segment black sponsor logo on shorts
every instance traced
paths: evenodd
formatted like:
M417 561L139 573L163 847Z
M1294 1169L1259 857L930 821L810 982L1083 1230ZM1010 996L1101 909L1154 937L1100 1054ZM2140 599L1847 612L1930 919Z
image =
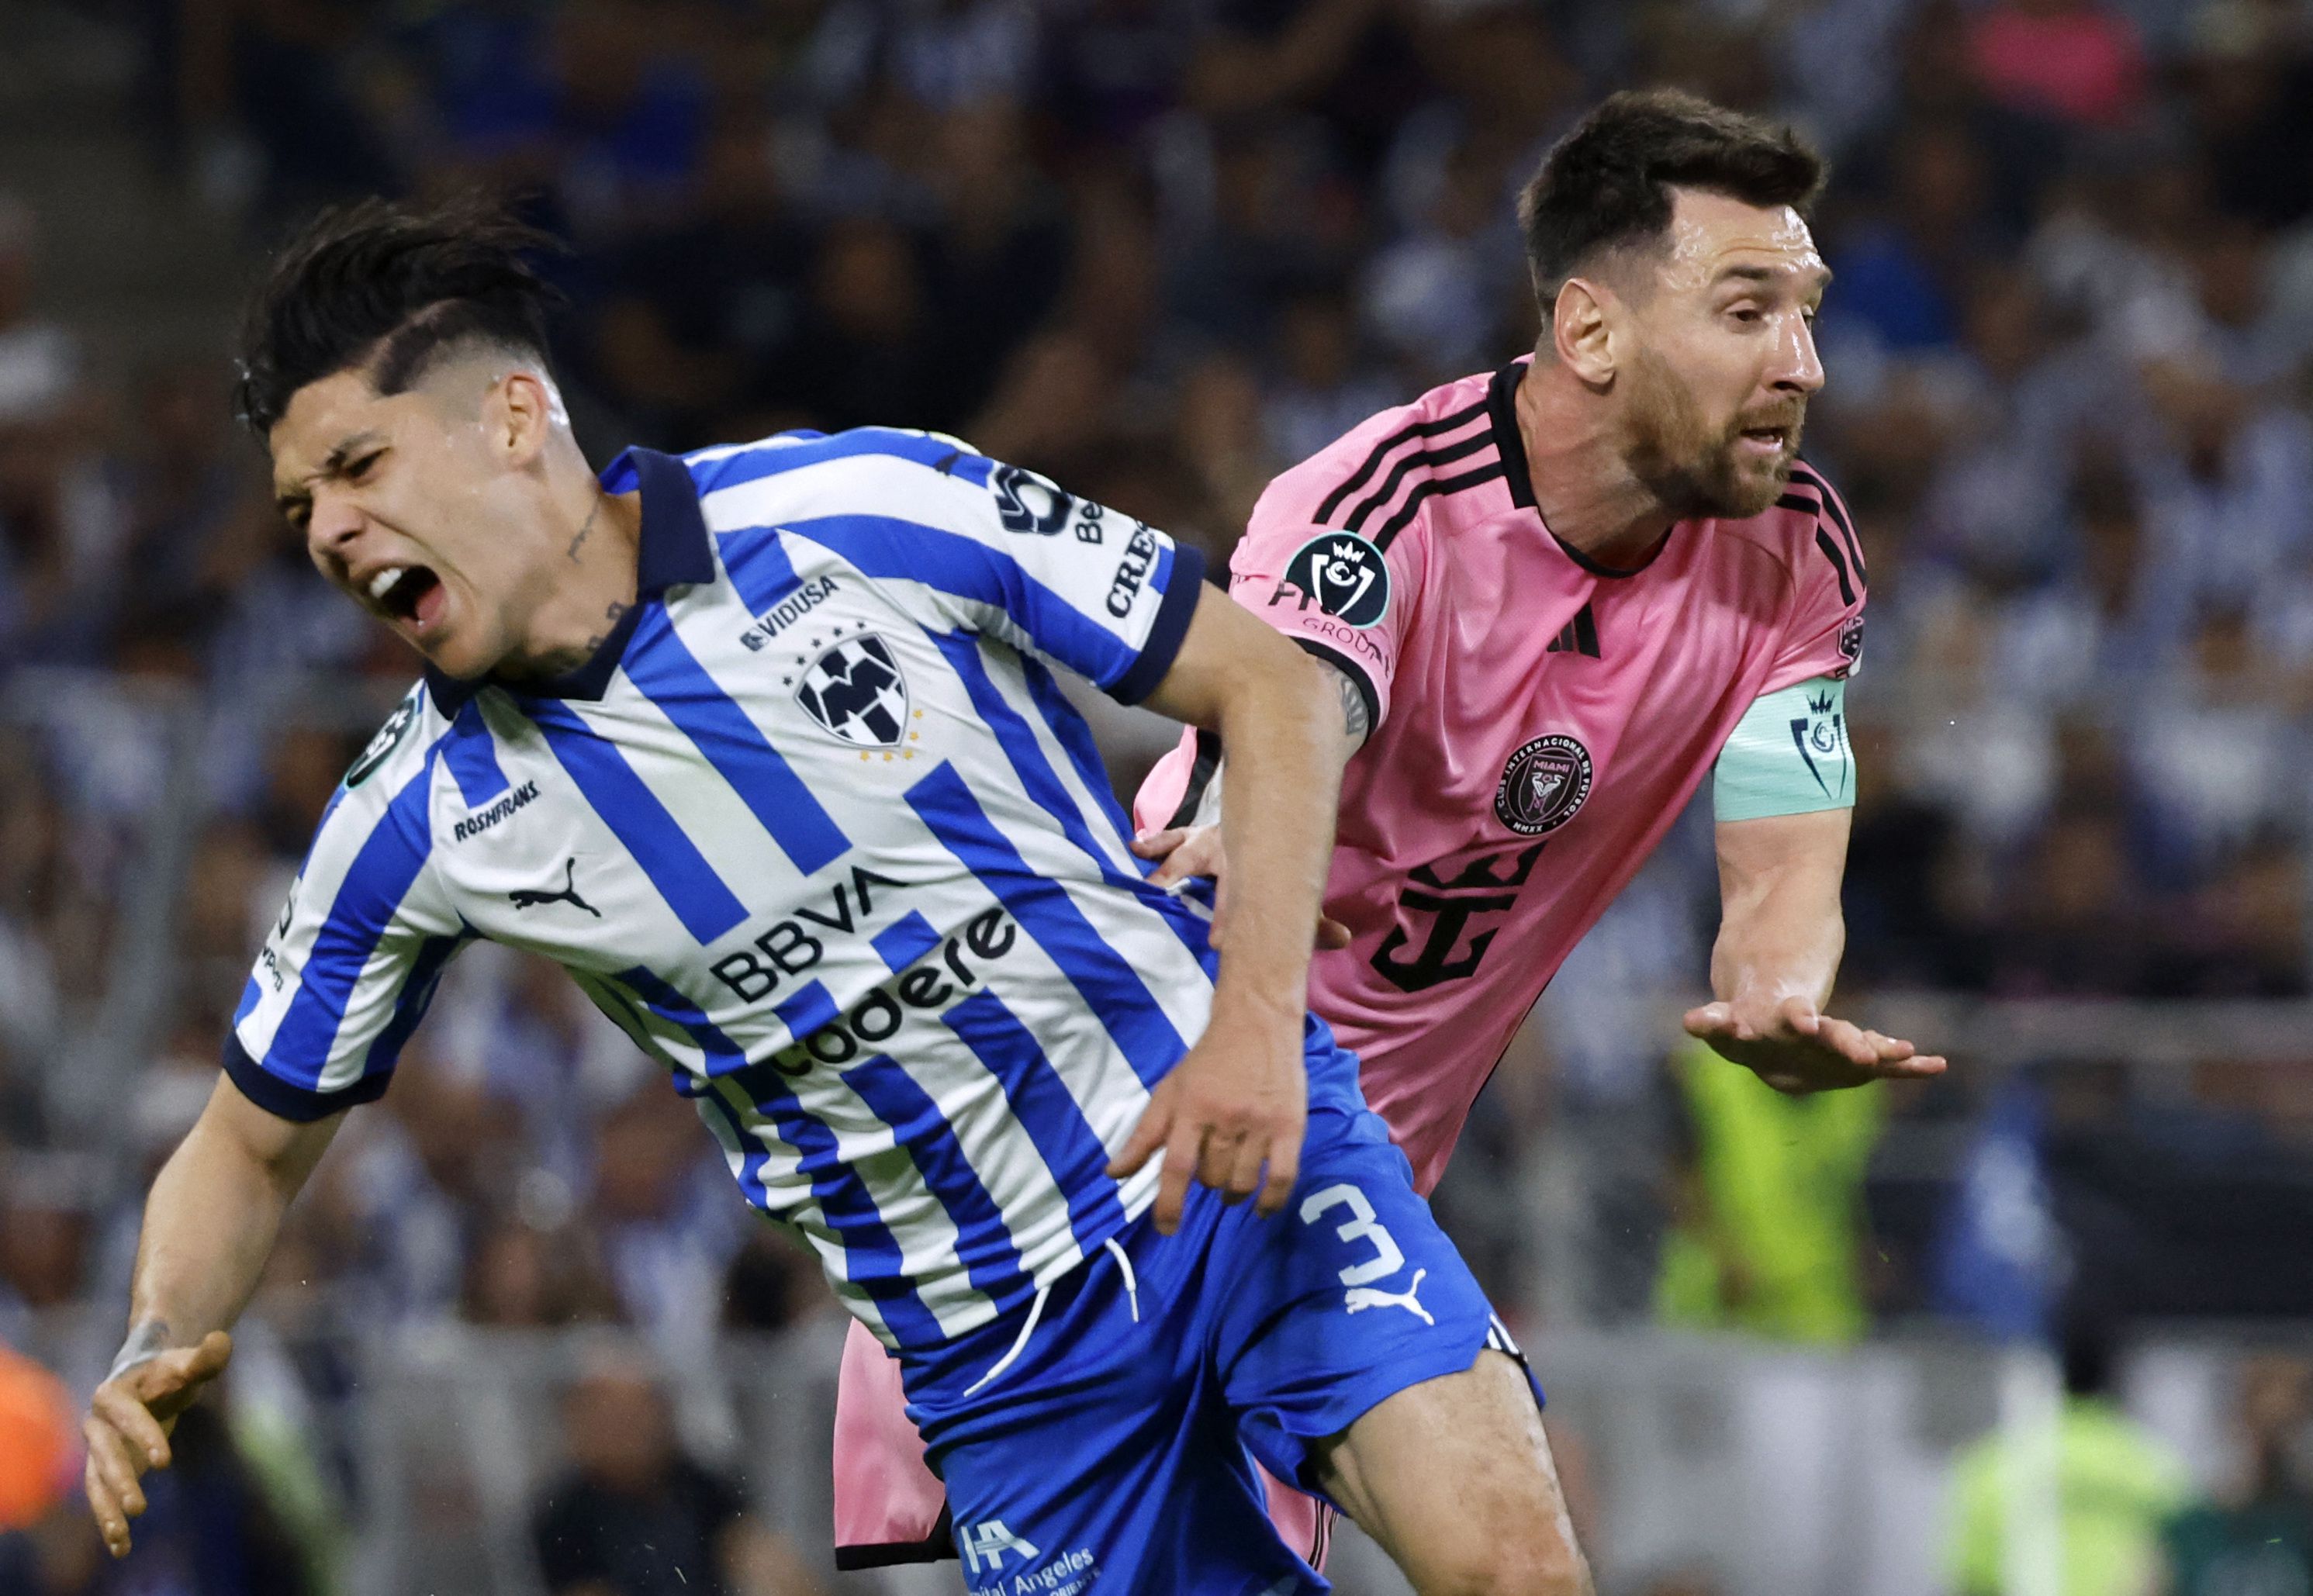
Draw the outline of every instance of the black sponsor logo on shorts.
M1516 751L1508 760L1496 794L1494 810L1504 825L1523 835L1536 836L1554 831L1574 817L1587 799L1594 777L1591 757L1581 742L1570 735L1549 734L1531 740Z
M1282 580L1326 613L1359 630L1376 625L1386 616L1390 597L1390 577L1385 556L1376 545L1354 532L1326 532L1305 543L1287 563Z

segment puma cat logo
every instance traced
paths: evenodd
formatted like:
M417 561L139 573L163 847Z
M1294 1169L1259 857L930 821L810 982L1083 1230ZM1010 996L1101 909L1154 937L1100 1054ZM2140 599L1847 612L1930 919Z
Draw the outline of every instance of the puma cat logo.
M539 890L514 890L506 895L518 909L558 902L567 902L598 918L602 917L599 911L583 899L575 890L575 855L566 861L566 886L562 890L550 892Z
M1345 1293L1346 1311L1354 1314L1368 1308L1398 1306L1418 1316L1426 1323L1434 1327L1436 1321L1430 1313L1416 1300L1419 1288L1428 1271L1423 1267L1416 1270L1408 1290L1402 1293L1386 1292L1369 1287L1350 1287Z

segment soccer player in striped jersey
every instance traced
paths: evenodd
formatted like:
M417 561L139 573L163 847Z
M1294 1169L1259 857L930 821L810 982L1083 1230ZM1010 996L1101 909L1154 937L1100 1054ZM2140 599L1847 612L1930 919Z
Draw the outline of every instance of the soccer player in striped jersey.
M1577 1592L1587 1580L1564 1537L1535 1390L1356 1085L1357 1063L1305 1009L1304 985L1341 757L1330 689L1306 658L1202 583L1193 549L947 438L876 428L667 455L630 449L596 478L573 440L546 362L541 287L503 223L370 206L322 219L277 264L245 332L243 411L270 447L277 497L323 573L424 656L424 677L346 775L254 968L208 1109L154 1181L133 1286L131 1335L88 1416L88 1495L110 1545L125 1552L143 1470L167 1461L167 1421L220 1366L284 1212L350 1107L380 1096L449 959L483 936L557 960L697 1105L747 1200L806 1239L843 1303L892 1355L954 1504L954 1540L980 1590L1314 1593L1324 1583L1270 1528L1252 1460L1324 1491L1377 1534L1422 1590ZM1226 942L1203 911L1150 883L1055 667L1225 733L1242 750L1224 826L1251 858Z
M1824 169L1790 133L1674 92L1616 94L1548 154L1521 207L1543 332L1535 355L1376 416L1269 487L1231 563L1235 599L1331 669L1341 696L1349 759L1324 903L1329 943L1312 967L1311 1004L1362 1059L1364 1088L1428 1192L1439 1179L1471 1106L1544 985L1711 776L1724 909L1710 973L1714 998L1686 1015L1686 1029L1784 1092L1937 1074L1945 1061L1824 1012L1844 943L1839 894L1855 787L1842 698L1860 653L1867 574L1852 524L1827 482L1797 456L1807 403L1824 381L1812 325L1828 276L1804 218ZM1223 738L1200 728L1150 776L1135 807L1165 882L1219 873L1226 850L1229 901L1240 902L1252 855L1210 825L1223 785ZM839 1490L838 1516L856 1539L919 1539L939 1509L937 1481L888 1460L877 1492ZM881 1372L854 1355L846 1367L856 1474L910 1449L894 1395L867 1399ZM1315 1509L1283 1498L1279 1519L1306 1535ZM1226 747L1228 784L1244 750Z

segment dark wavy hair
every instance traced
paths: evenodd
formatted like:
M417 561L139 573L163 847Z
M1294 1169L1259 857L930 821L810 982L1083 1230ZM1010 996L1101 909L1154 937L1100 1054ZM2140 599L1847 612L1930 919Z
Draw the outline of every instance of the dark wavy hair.
M462 346L488 345L549 361L548 323L561 296L537 271L536 259L560 250L558 241L485 202L468 198L423 211L370 198L323 211L300 230L281 250L247 307L240 337L236 405L241 419L261 437L271 433L297 390L342 371L364 370L380 395L404 392L445 355Z
M1759 206L1790 206L1806 214L1825 183L1827 165L1793 130L1673 89L1619 92L1604 101L1552 148L1520 197L1519 215L1534 287L1546 323L1562 285L1607 251L1658 246L1667 236L1673 212L1672 188L1699 189Z

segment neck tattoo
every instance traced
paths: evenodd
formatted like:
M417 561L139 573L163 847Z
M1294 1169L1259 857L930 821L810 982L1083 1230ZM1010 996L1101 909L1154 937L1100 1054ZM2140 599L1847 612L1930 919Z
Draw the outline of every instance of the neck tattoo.
M588 538L596 522L604 501L604 496L597 493L585 521L567 546L567 556L573 564L577 562L581 547Z

